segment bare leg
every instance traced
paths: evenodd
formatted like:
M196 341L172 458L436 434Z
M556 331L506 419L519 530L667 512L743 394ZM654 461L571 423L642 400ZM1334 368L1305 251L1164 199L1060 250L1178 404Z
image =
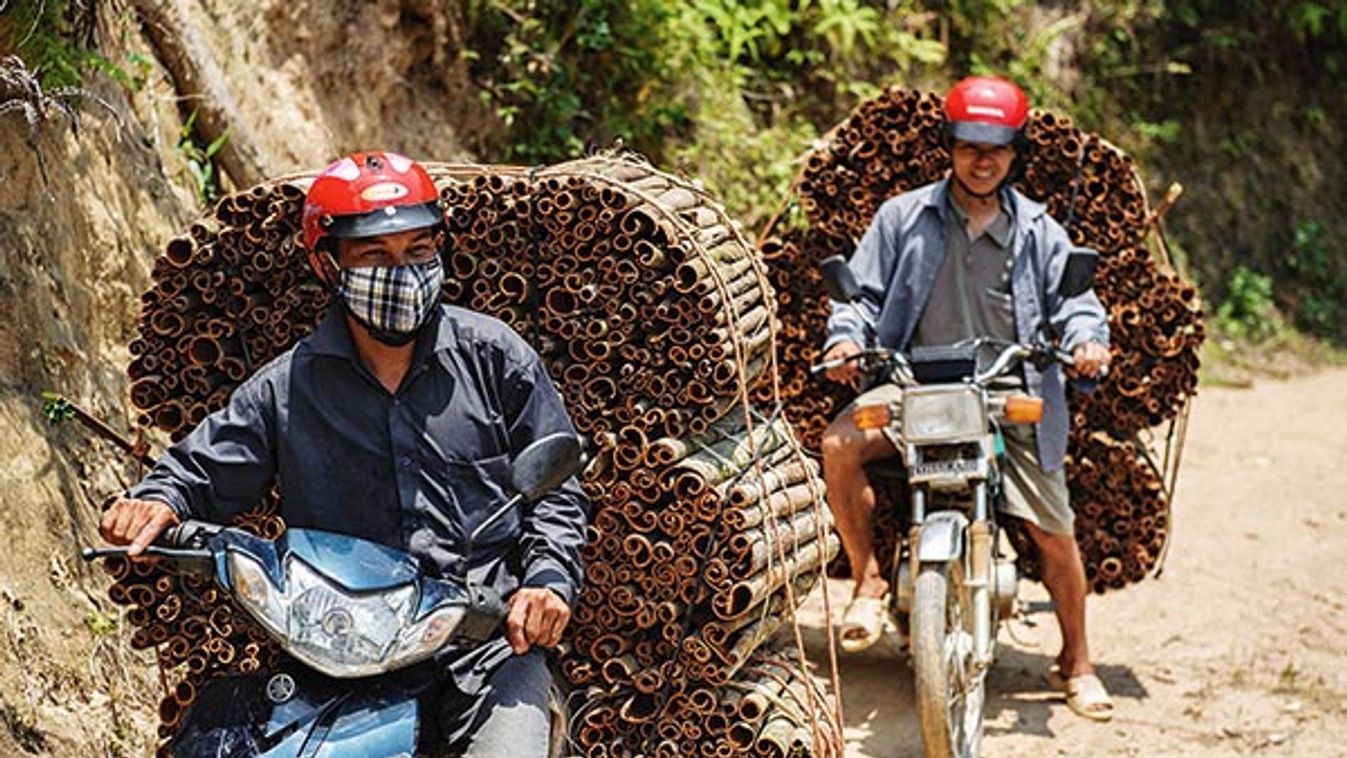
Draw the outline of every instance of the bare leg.
M1085 611L1087 588L1082 560L1074 536L1047 533L1030 523L1025 524L1040 552L1042 560L1042 580L1054 602L1063 644L1056 661L1063 676L1069 679L1093 672L1087 641Z
M855 597L881 597L888 589L888 584L878 563L873 544L873 527L876 496L863 467L866 462L897 453L892 443L878 430L857 430L850 413L843 413L825 431L822 443L822 458L829 503L835 519L835 524L851 566Z

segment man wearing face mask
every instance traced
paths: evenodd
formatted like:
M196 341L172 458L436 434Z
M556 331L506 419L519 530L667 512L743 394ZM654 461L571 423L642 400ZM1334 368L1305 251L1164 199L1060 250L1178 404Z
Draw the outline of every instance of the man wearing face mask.
M256 504L274 481L283 494L283 517L289 526L337 531L399 547L417 557L428 574L459 577L466 568L472 582L494 587L510 604L504 635L468 651L447 654L439 723L447 744L476 756L544 756L548 734L547 695L551 680L542 649L556 646L569 620L582 576L580 556L589 504L575 480L497 522L477 538L465 567L465 539L506 497L512 456L534 439L556 432L574 433L573 426L536 353L506 325L488 316L441 304L443 215L432 179L415 161L389 151L353 154L328 166L313 180L303 211L302 245L317 276L333 293L333 305L317 330L239 385L228 402L164 455L149 475L106 512L100 527L105 539L138 554L167 527L189 517L224 524Z

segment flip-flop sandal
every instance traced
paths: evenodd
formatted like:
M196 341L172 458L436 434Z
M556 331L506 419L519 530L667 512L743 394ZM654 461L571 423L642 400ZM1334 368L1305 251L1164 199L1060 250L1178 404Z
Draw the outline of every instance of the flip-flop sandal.
M1085 674L1064 681L1063 689L1068 707L1079 716L1099 722L1108 722L1113 716L1114 704L1102 682L1096 674Z
M848 653L856 653L867 649L872 646L882 637L885 617L888 604L888 594L881 597L858 597L853 599L845 610L839 636L841 640L841 648Z

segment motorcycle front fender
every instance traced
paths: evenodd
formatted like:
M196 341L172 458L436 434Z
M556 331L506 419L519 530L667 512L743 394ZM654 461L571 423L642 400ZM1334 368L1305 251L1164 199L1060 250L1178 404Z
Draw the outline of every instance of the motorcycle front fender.
M968 517L957 511L938 511L929 515L921 525L916 557L918 564L947 562L963 555L968 525Z

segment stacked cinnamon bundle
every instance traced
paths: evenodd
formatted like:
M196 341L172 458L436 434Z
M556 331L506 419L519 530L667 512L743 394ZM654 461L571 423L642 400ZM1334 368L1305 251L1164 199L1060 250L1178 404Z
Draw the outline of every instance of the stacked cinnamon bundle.
M586 584L560 659L565 677L581 692L572 734L584 754L733 755L750 748L764 755L839 755L840 729L826 718L829 707L793 662L753 658L803 598L837 550L817 466L804 453L786 419L772 416L777 302L761 256L717 205L695 186L626 157L599 157L541 169L428 164L446 205L445 300L502 318L537 348L581 432L594 441L596 459L582 480L595 505L586 552ZM225 401L235 385L314 327L329 302L295 243L304 192L312 176L281 179L228 197L159 256L132 352L132 400L143 424L158 426L176 440ZM175 641L196 630L182 683L163 703L165 735L206 677L275 664L278 652L239 611L175 577L118 569L112 593L138 604L136 644L157 645L166 667L184 663ZM273 537L284 530L272 497L238 525ZM729 708L728 694L758 690L772 693ZM160 615L158 608L181 602L182 611Z
M1152 254L1148 244L1154 220L1146 204L1145 191L1130 158L1113 145L1074 126L1068 118L1038 110L1030 116L1028 161L1015 187L1046 206L1076 242L1101 253L1095 288L1108 310L1113 343L1111 374L1092 395L1072 394L1073 428L1068 466L1079 539L1092 586L1099 592L1139 580L1158 564L1168 528L1169 506L1165 481L1172 480L1173 471L1157 471L1151 460L1176 461L1178 456L1131 442L1139 433L1182 418L1196 387L1199 349L1204 336L1197 293ZM937 94L893 88L858 107L808 155L798 185L798 207L809 223L760 242L772 281L780 292L781 394L789 419L800 428L806 447L816 451L824 426L853 394L805 373L807 365L818 361L829 306L814 268L819 260L834 254L849 255L884 199L945 177L950 162L943 134L942 98ZM877 528L882 560L887 561L903 525L899 507L903 493L890 489ZM1127 486L1103 487L1093 472L1107 470L1125 478ZM1025 548L1020 567L1033 577L1037 563L1027 542L1016 540Z

